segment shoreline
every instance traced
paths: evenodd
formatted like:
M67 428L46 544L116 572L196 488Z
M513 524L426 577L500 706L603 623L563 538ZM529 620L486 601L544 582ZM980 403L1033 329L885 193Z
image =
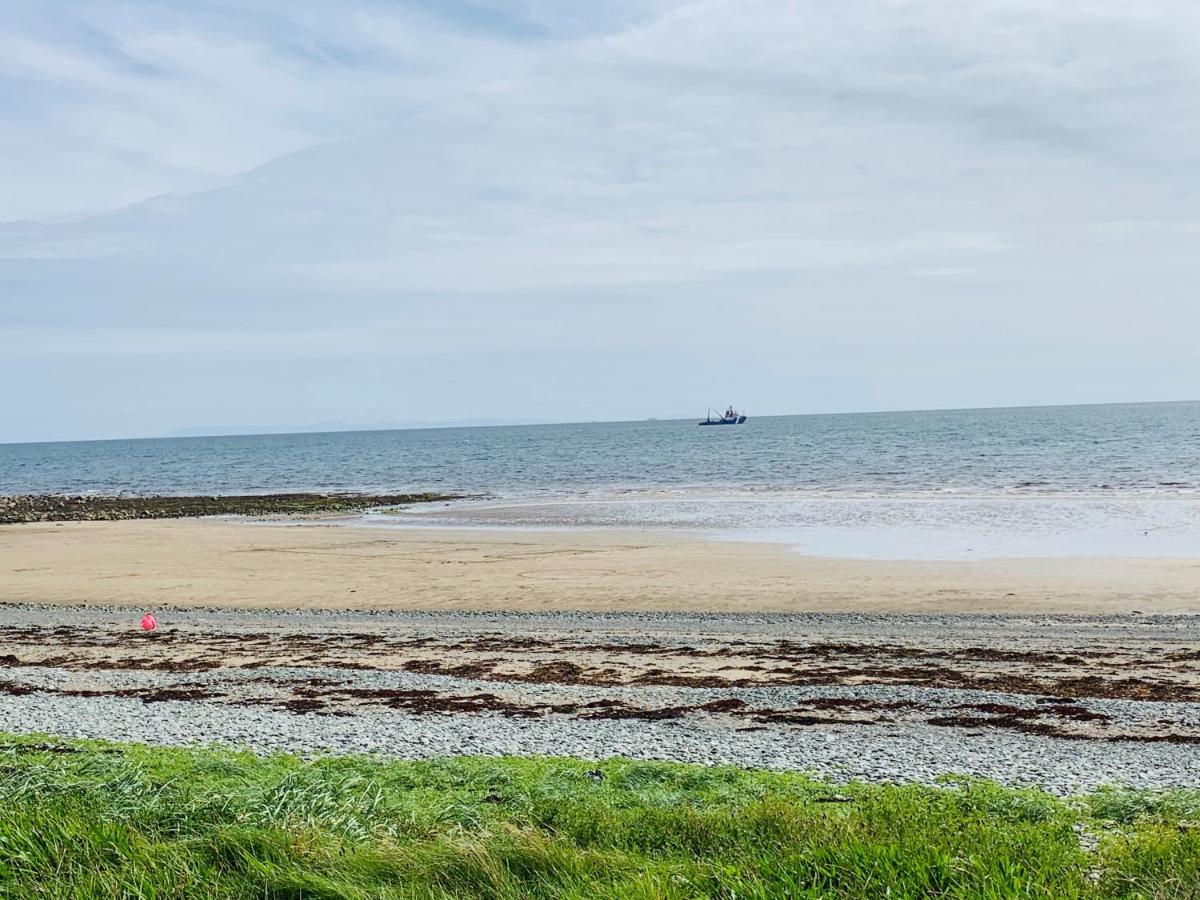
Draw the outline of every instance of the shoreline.
M41 522L147 519L223 518L264 524L333 525L379 531L407 529L461 532L576 534L599 532L667 535L674 539L780 545L807 558L931 563L1082 558L1178 560L1196 558L1200 540L1200 498L1173 496L998 495L983 493L849 495L773 489L761 491L703 489L699 490L629 490L504 497L491 494L431 493L381 494L299 492L280 494L177 495L21 495L0 497L0 526Z
M783 544L808 557L909 561L967 561L1012 558L1192 558L1200 545L1200 502L1195 497L1046 495L958 493L849 495L783 490L704 490L696 491L633 491L586 493L570 496L478 499L364 514L359 523L370 527L474 527L565 530L616 529L661 531L704 539Z
M801 556L782 544L710 540L667 531L602 530L538 531L347 527L332 523L240 522L220 518L27 524L0 529L0 603L186 607L520 611L979 613L1146 614L1193 614L1200 611L1200 559L1074 557L987 559L968 561L884 560Z

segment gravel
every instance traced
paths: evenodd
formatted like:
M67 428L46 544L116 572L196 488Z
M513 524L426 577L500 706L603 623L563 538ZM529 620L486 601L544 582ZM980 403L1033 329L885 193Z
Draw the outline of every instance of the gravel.
M792 709L816 698L853 698L880 703L911 703L925 713L987 703L1033 710L1045 697L899 684L704 688L511 683L396 670L285 666L183 671L123 668L82 671L46 665L4 667L0 681L33 689L0 695L0 731L169 745L223 745L261 752L360 753L411 759L463 754L571 756L594 760L615 756L809 772L833 780L931 783L946 776L985 777L1009 784L1038 786L1060 796L1110 785L1144 788L1200 787L1200 743L1115 739L1123 727L1170 719L1181 734L1200 736L1200 703L1084 698L1071 702L1114 723L1105 740L1067 739L995 728L939 727L898 712L892 721L851 724L752 724L752 719L700 711L669 720L583 718L567 712L521 717L494 712L418 713L348 700L321 713L294 712L277 707L297 686L320 679L332 695L342 689L426 691L457 695L486 693L525 705L616 700L636 708L690 706L736 698L755 708ZM219 628L231 634L259 627L320 633L369 622L370 627L456 635L503 629L514 634L558 633L608 641L643 640L649 635L685 634L719 642L725 634L798 637L811 633L827 640L893 641L932 635L953 645L1145 646L1175 640L1195 641L1198 617L1112 617L650 615L248 612L168 609L164 616L181 631ZM0 606L0 627L50 621L55 625L111 627L129 618L129 611L98 608L58 609ZM139 697L78 695L151 689L201 690L209 695L201 700L147 702Z
M672 721L582 720L566 714L527 720L489 713L415 715L376 707L350 717L291 713L270 708L211 701L146 703L134 698L69 696L37 692L5 698L0 711L0 729L14 733L42 732L66 737L103 739L161 745L227 745L264 753L282 750L304 753L368 753L411 759L453 755L563 755L589 759L624 757L803 771L834 780L931 783L944 776L977 776L1017 785L1035 785L1061 795L1109 785L1156 789L1200 782L1200 753L1195 745L1140 742L1089 742L992 731L977 733L918 724L793 727L766 726L754 731L736 730L716 716L694 716ZM755 703L790 705L811 697L854 696L884 701L914 700L945 705L1015 700L1012 696L973 691L928 691L910 687L828 688L754 688L730 690L521 686L526 700L551 702L605 696L658 705L697 703L733 696ZM394 672L355 672L343 679L346 686L463 691L496 690L495 684ZM188 676L187 684L219 687L230 700L248 697L260 686L241 673L214 672ZM113 687L180 686L180 678L156 672L111 673ZM53 689L72 682L75 674L45 670L9 670L26 683ZM1154 717L1156 704L1121 701L1090 701L1089 709ZM329 669L255 669L255 678L286 680L330 676ZM1200 709L1189 710L1191 721L1200 720Z

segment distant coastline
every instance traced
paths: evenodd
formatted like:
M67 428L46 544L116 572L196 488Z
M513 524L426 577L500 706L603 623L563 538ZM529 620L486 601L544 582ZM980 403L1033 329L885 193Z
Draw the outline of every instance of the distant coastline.
M290 434L331 434L335 433L491 427L560 424L533 419L516 420L484 418L444 421L414 421L402 423L352 423L340 421L328 421L291 425L214 425L192 426L176 429L161 435L148 437L143 439L161 439L215 437L262 436ZM134 441L142 438L126 438Z

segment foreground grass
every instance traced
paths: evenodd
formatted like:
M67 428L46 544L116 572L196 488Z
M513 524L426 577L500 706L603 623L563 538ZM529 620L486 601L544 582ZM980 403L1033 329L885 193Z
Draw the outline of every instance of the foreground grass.
M424 762L384 762L361 758L256 757L249 754L0 738L0 897L488 898L1069 897L1200 898L1200 791L1157 794L1105 792L1069 801L974 781L935 788L825 784L797 775L656 763L464 758Z

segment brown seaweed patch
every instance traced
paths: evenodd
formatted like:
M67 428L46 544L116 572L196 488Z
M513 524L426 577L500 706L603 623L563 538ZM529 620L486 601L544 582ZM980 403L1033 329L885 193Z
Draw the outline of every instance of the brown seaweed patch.
M613 705L584 715L583 718L602 719L665 720L679 719L690 713L702 712L713 713L740 713L746 705L744 701L737 698L729 698L701 704L653 708L628 707L622 704Z

